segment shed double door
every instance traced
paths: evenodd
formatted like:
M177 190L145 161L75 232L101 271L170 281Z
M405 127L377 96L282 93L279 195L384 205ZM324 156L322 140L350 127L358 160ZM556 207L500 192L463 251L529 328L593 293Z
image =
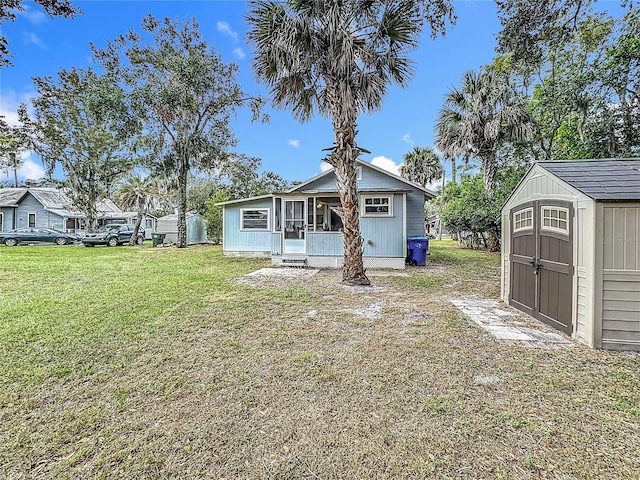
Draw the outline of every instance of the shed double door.
M573 272L573 208L571 203L555 201L536 201L519 205L510 211L511 233L511 287L509 304L567 334L572 334Z

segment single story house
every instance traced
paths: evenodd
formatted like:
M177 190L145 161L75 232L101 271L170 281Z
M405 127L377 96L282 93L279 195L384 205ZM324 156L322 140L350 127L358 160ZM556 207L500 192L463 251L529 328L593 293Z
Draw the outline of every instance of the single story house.
M502 300L572 336L579 341L596 348L640 351L640 159L610 159L604 160L556 161L539 162L531 168L502 208Z
M223 253L229 256L263 256L272 258L273 265L299 264L320 268L341 267L344 253L341 217L337 212L340 203L334 170L330 169L285 192L219 203L223 208ZM365 268L404 268L407 251L407 237L425 235L424 201L435 197L434 193L421 186L369 163L359 160L357 166L361 232L364 240L363 257Z
M49 187L19 187L17 188L0 188L0 231L18 228L52 228L57 230L71 233L84 230L85 226L85 218L83 214L73 207L71 201L63 190ZM137 212L124 212L108 198L99 202L97 206L99 225L111 223L135 223ZM155 229L155 218L151 216L146 216L142 223L146 233L150 236Z

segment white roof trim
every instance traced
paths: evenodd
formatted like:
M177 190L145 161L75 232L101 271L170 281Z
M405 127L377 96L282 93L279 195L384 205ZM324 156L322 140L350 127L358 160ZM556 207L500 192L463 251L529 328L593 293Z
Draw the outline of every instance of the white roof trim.
M218 206L222 206L232 204L248 202L256 200L259 200L268 198L272 198L275 194L266 194L268 195L264 195L252 197L241 199L232 200L223 202L219 202L214 205Z

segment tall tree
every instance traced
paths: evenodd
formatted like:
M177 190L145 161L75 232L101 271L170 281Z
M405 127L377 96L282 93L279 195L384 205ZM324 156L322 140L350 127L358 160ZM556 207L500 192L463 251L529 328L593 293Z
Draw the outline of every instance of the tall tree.
M403 164L400 170L401 175L411 181L420 185L424 186L443 176L444 171L439 157L431 147L414 147L411 151L404 155L403 160Z
M72 4L69 0L34 0L35 3L41 6L50 17L57 16L74 18L76 14L81 13L80 9ZM13 21L16 16L16 12L21 12L25 10L24 4L24 0L3 0L0 3L0 25L7 21ZM0 68L11 65L10 57L12 56L9 50L7 37L0 34Z
M186 22L175 22L167 18L161 21L148 14L142 21L142 29L153 37L149 41L133 31L118 37L104 48L92 47L96 59L104 69L119 78L133 100L133 109L145 122L146 135L154 151L152 157L156 159L156 168L168 172L176 172L178 187L178 248L186 247L187 180L191 170L215 170L221 167L228 157L230 148L236 144L230 125L231 115L239 108L248 104L254 112L254 119L258 118L261 101L244 93L236 80L237 65L224 63L220 56L202 39L198 24L193 20Z
M0 117L0 169L5 169L8 175L9 170L13 171L14 179L14 186L18 188L18 171L22 163L19 155L28 149L28 144L24 133L24 129L19 127L11 126L5 121L3 117Z
M497 150L503 143L516 141L529 137L532 132L532 120L524 100L507 84L501 81L496 74L490 71L479 74L473 71L469 71L464 74L461 87L450 90L446 95L443 106L439 111L436 126L436 147L447 156L459 156L480 159L484 181L485 190L490 194L495 184L498 166L497 161Z
M89 230L95 229L97 217L97 202L107 197L107 188L120 176L130 171L135 161L130 145L139 126L136 118L131 115L126 105L124 93L108 76L100 76L90 69L84 70L75 68L69 71L62 68L56 79L49 77L34 77L39 96L33 100L35 119L23 118L31 127L32 138L49 171L53 171L57 164L61 166L65 175L64 184L75 207L85 215Z
M316 113L331 119L335 143L324 160L334 168L341 205L339 212L343 222L344 254L342 277L344 283L370 285L363 264L363 239L360 233L357 181L355 162L364 150L356 142L358 115L380 109L389 85L395 83L405 87L412 75L412 62L407 55L417 47L425 15L432 26L447 16L449 2L394 0L361 1L303 0L284 2L273 0L250 1L247 17L249 28L248 38L254 49L253 68L257 76L269 88L275 107L290 110L295 118L304 123ZM438 3L445 10L429 9Z
M144 214L148 214L155 204L155 202L159 195L158 185L156 181L153 177L149 176L144 177L137 173L132 173L120 181L116 190L116 197L123 209L135 209L137 216L134 231L129 242L132 246L136 242Z

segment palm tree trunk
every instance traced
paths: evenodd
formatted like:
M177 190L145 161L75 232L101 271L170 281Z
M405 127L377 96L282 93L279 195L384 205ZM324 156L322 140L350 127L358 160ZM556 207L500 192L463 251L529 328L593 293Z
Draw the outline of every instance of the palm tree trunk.
M142 221L143 215L143 209L139 207L137 213L136 223L134 229L134 231L129 242L131 246L135 245L135 244Z
M177 242L176 244L177 248L186 248L187 244L186 209L187 211L187 185L188 169L183 159L180 163L178 178L178 199L177 238Z
M496 182L497 176L497 167L496 160L494 152L486 152L481 155L482 161L482 166L484 185L485 191L490 197Z
M457 168L455 156L451 158L452 170L452 182L455 183L456 183L456 178Z
M359 154L355 141L356 130L355 123L347 121L334 128L336 139L336 148L328 161L334 166L338 190L341 201L340 213L343 224L344 258L342 273L342 282L349 285L371 285L366 275L363 263L363 239L360 232L359 215L359 208L355 162Z

